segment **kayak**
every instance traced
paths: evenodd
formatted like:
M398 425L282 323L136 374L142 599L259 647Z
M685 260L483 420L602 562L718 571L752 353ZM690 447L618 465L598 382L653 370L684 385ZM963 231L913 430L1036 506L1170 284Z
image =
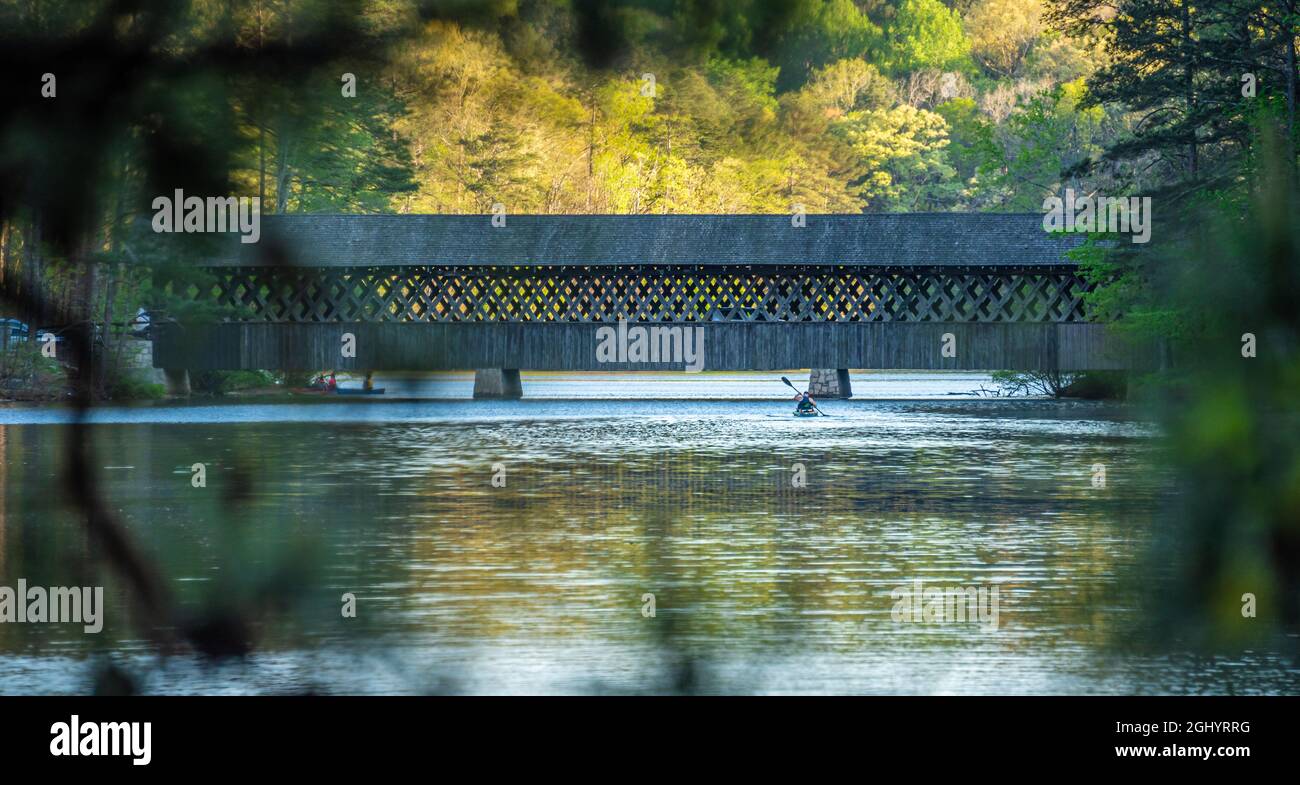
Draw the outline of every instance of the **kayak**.
M806 411L802 412L797 410L793 414L793 416L798 417L815 417L819 416L819 412L814 410L810 411Z

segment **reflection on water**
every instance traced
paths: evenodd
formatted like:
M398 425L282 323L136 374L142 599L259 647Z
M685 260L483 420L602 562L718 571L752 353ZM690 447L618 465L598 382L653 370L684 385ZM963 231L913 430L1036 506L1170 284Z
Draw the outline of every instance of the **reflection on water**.
M643 401L212 406L105 412L95 435L106 490L136 539L158 558L181 605L192 612L228 607L255 615L256 652L246 660L207 665L183 656L158 661L138 638L113 578L84 571L85 539L67 512L56 475L65 429L32 410L4 410L0 430L0 585L107 583L110 602L104 633L87 637L70 625L0 625L0 692L75 692L89 689L96 669L111 661L139 678L144 690L168 692L547 692L632 691L998 693L1033 692L1296 692L1298 674L1263 656L1224 661L1127 656L1106 646L1111 631L1131 620L1135 602L1115 577L1137 559L1166 481L1145 467L1152 431L1110 405L991 401L835 402L827 419L795 420L785 402ZM998 586L1001 606L998 631L982 632L976 624L905 624L891 620L891 589L917 579L931 585ZM208 488L191 488L191 465L207 464ZM341 617L342 593L357 595L357 619ZM1095 463L1107 466L1106 487L1092 487ZM655 615L642 615L647 593L654 594ZM807 487L790 486L800 464Z

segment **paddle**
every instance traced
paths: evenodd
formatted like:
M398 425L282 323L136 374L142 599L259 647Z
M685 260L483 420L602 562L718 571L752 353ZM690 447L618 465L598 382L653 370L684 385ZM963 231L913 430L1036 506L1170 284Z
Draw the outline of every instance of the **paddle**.
M801 395L803 394L787 377L781 376L781 381ZM814 401L813 406L814 410L821 416L830 416L819 410Z

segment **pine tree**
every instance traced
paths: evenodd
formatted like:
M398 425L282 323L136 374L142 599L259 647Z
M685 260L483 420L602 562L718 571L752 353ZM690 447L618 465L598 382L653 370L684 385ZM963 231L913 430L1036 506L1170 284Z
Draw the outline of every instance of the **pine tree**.
M1108 159L1121 160L1153 156L1165 164L1164 171L1155 173L1170 182L1207 180L1220 172L1224 156L1205 157L1240 136L1242 52L1230 34L1222 8L1181 0L1123 0L1110 12L1111 3L1100 0L1058 0L1047 16L1050 22L1077 35L1093 34L1103 41L1107 62L1088 79L1088 104L1120 104L1136 115L1131 134L1110 145L1105 154Z

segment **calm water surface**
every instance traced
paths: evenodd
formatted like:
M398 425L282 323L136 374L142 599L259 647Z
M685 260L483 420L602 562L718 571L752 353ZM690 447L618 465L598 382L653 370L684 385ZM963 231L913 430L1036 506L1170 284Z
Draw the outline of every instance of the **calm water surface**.
M775 375L612 377L597 384L559 375L524 379L530 400L199 404L99 410L93 427L97 464L112 506L162 571L184 615L236 612L254 620L255 653L242 659L209 663L192 656L158 657L139 639L116 577L86 566L87 543L58 482L67 413L46 407L0 406L0 585L106 585L109 598L104 632L86 636L74 625L0 624L0 694L89 692L110 663L150 692L758 692L1047 693L1300 691L1300 671L1264 655L1227 660L1126 654L1107 643L1135 615L1136 599L1120 576L1137 564L1168 481L1148 468L1154 430L1122 407L1107 404L954 399L945 392L974 390L986 377L876 375L854 380L858 394L907 399L828 402L829 418L793 419ZM895 623L891 590L918 579L927 585L999 587L999 625ZM436 393L467 394L465 377L437 382ZM194 463L207 465L207 488L190 485ZM340 614L344 592L357 597L356 619ZM1106 487L1093 488L1093 464L1106 465ZM643 616L646 594L654 594L655 616Z

